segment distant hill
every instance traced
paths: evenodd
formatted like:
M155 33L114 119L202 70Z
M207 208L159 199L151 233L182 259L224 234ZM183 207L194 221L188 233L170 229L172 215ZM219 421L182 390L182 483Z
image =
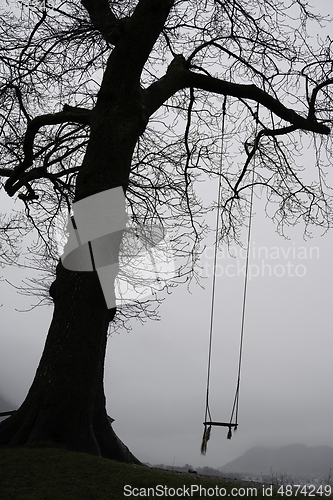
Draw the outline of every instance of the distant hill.
M240 457L219 468L223 474L228 474L233 472L244 474L260 474L269 475L273 470L274 474L303 475L315 475L328 477L331 469L333 472L333 447L325 446L310 447L302 444L294 444L278 448L254 447L250 449Z

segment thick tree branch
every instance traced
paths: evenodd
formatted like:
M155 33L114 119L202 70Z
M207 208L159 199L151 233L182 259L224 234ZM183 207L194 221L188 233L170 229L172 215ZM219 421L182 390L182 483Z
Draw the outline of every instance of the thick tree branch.
M218 94L231 96L242 99L250 99L260 104L280 118L284 120L297 128L322 134L328 135L330 132L330 128L323 124L319 123L311 115L311 119L305 118L292 109L286 107L278 100L266 92L255 85L238 84L229 82L205 75L193 72L187 69L187 63L183 56L177 56L170 65L166 75L156 82L151 85L147 90L147 96L149 115L155 112L168 99L178 91L185 88L195 88Z
M88 12L93 25L102 35L106 41L112 45L116 45L123 34L125 19L117 19L111 10L109 6L108 0L81 0L82 4Z
M128 42L130 43L132 51L135 53L136 61L133 61L138 68L142 71L144 65L147 60L156 41L162 32L170 11L174 4L175 0L140 0L129 22Z
M318 123L313 120L309 120L298 114L295 110L285 107L280 101L273 97L263 90L254 85L235 84L214 78L184 70L186 74L184 76L185 80L188 80L188 86L191 86L220 94L233 96L252 100L260 104L280 118L290 123L298 128L327 135L330 133L330 129L325 125Z
M126 20L126 30L120 41L112 52L109 59L107 69L105 73L100 95L104 92L109 92L112 87L114 92L121 91L127 95L129 91L128 86L139 88L138 87L143 68L151 53L152 49L161 33L174 2L174 0L140 0L137 5L131 17Z
M12 169L0 168L0 176L6 177L10 177L12 175L13 171Z
M63 111L58 113L42 115L35 118L28 123L23 145L24 159L12 172L10 177L5 184L5 188L9 196L13 196L22 184L18 183L17 182L22 174L30 167L31 167L34 159L33 148L35 137L41 127L48 125L52 125L72 122L87 125L90 123L90 110L65 105Z

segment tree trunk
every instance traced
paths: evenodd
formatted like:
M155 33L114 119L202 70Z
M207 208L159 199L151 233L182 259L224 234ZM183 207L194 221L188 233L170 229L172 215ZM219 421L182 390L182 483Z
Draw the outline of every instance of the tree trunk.
M55 282L51 286L50 292L55 304L54 313L42 356L34 381L24 402L16 413L0 424L0 445L21 445L46 441L62 444L74 450L87 452L127 462L140 463L117 437L107 419L103 383L108 324L115 314L115 309L108 310L96 272L75 272L67 270L59 263ZM85 156L77 177L75 201L121 185L125 193L128 183L133 152L140 135L145 129L149 116L154 110L149 93L140 86L141 73L152 49L162 30L173 4L173 0L140 0L133 13L119 29L116 18L112 15L103 22L98 15L101 4L96 8L96 2L86 0L83 2L98 30L102 26L107 37L118 33L112 42L115 46L109 56L96 104L90 115L90 137Z
M75 272L67 270L59 263L55 282L51 286L50 292L55 304L54 313L42 356L35 378L24 403L14 415L0 424L0 445L22 445L47 441L63 445L73 450L95 454L130 463L140 463L115 434L107 419L103 383L108 324L115 314L115 309L108 310L96 272ZM91 121L91 134L85 157L78 176L76 187L76 201L104 190L120 186L125 190L128 183L132 154L139 135L146 123L143 117L140 90L137 86L131 96L120 88L114 91L104 82L105 91L102 87Z
M65 270L60 263L57 270L57 278L51 289L55 304L54 314L47 338L43 354L32 385L24 402L18 411L0 424L0 445L13 446L47 442L57 445L62 445L72 450L85 452L131 463L140 463L117 437L107 419L103 386L104 364L108 325L110 317L96 273L77 273Z

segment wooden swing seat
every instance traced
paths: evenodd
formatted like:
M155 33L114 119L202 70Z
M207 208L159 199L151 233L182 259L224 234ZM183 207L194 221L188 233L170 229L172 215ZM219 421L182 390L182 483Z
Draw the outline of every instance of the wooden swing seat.
M237 423L231 423L217 422L207 421L203 423L203 425L208 426L220 426L232 428L236 429L238 425Z

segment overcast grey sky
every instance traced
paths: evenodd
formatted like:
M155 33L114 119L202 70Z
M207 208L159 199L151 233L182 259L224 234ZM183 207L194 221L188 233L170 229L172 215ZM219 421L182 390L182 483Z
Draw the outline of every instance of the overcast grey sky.
M256 445L283 445L296 442L312 445L333 445L332 423L333 417L332 381L333 377L332 354L333 350L331 288L333 273L332 257L333 232L321 237L318 230L310 241L304 242L301 226L289 229L289 242L278 236L272 223L262 214L262 203L256 199L251 246L253 272L260 272L249 283L245 329L238 431L230 441L226 440L226 428L213 428L206 457L200 456L205 404L211 285L211 279L204 280L205 290L193 287L190 295L185 287L179 287L162 303L160 322L149 322L142 326L133 322L133 331L114 336L109 340L106 364L106 389L108 412L115 419L114 428L118 435L141 460L153 463L180 464L189 463L195 466L221 466ZM14 409L22 402L31 384L44 343L52 312L51 308L38 309L28 313L19 313L14 310L29 308L32 299L20 296L5 283L0 283L1 304L0 315L0 393L12 402ZM214 420L229 421L236 381L243 283L242 276L237 277L237 264L234 260L219 258L220 265L217 289L210 406ZM316 1L321 10L333 10L331 0ZM19 273L4 271L3 275L19 284ZM209 240L203 264L212 265Z

